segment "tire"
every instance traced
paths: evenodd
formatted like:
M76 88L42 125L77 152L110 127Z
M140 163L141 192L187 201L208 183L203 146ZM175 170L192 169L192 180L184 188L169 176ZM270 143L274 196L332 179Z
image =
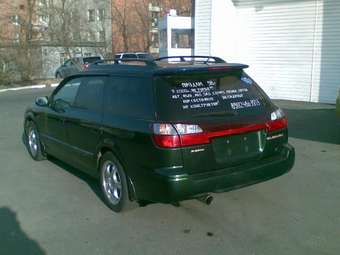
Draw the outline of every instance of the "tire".
M102 157L100 163L100 184L103 197L106 204L109 208L116 212L126 211L130 207L131 203L129 199L129 194L127 182L127 177L122 166L117 159L111 152L106 152Z
M35 124L31 121L27 121L25 125L25 141L27 149L30 155L34 160L39 161L46 159L46 157L41 144L40 135Z

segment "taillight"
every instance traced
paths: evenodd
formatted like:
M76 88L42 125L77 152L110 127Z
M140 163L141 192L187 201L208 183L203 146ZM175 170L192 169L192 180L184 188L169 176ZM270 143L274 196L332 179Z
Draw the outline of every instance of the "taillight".
M83 64L83 70L86 71L88 69L89 65L90 64Z
M159 123L153 124L153 138L156 145L163 148L172 148L190 146L205 144L210 143L210 139L217 137L233 135L250 132L261 130L266 130L267 132L271 132L287 128L288 122L282 110L279 109L271 113L271 120L265 123L258 124L254 124L242 125L232 127L232 128L214 131L203 131L199 125L189 124L179 124Z
M287 128L288 124L288 121L284 113L281 109L278 109L271 113L271 120L266 123L267 127L267 131L270 132Z
M180 147L180 141L179 136L174 127L170 124L164 123L159 123L161 124L155 123L157 124L153 124L153 133L154 133L153 137L156 144L160 147L167 148L171 148Z
M194 134L202 133L203 131L198 125L186 124L175 124L174 126L179 135L183 135Z
M173 148L185 146L190 146L200 144L209 143L209 138L204 134L202 129L198 125L186 124L173 124L175 125L164 123L153 124L153 133L154 133L153 137L155 142L159 147L168 148Z

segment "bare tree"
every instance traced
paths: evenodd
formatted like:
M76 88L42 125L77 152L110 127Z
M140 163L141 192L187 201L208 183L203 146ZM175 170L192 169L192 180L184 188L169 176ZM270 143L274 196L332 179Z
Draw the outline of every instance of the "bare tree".
M140 37L138 38L141 38L143 43L143 51L148 51L152 43L151 32L150 34L151 22L151 18L149 8L150 0L138 0L140 1L135 0L134 3L134 9L137 15L139 22L139 29Z
M34 71L37 63L33 61L32 55L35 51L34 38L33 19L35 12L36 0L25 0L25 5L26 7L24 11L19 9L20 8L13 3L9 2L2 3L3 6L7 11L0 22L8 28L7 31L2 31L0 39L0 47L2 47L1 54L3 70L5 65L7 71L8 67L15 66L17 71L17 72L22 80L31 80L34 75ZM7 57L10 53L11 58ZM13 79L16 77L7 77Z
M128 13L129 13L127 0L123 0L121 6L116 3L112 2L112 22L116 27L118 29L119 35L122 39L124 52L129 50L129 45L130 27Z

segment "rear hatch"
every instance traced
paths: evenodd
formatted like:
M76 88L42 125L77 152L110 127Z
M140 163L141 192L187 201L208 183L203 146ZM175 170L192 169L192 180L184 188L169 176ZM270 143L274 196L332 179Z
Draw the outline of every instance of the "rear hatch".
M82 69L83 71L87 71L90 65L91 64L97 61L101 60L101 57L97 56L92 56L94 57L84 57L83 60Z
M187 72L162 75L155 78L158 121L162 123L171 123L180 134L179 129L188 130L186 134L180 137L180 146L182 150L184 165L189 173L195 173L224 168L241 164L254 160L258 160L266 156L266 146L268 134L268 124L271 119L271 114L276 108L265 94L243 70L245 66L241 65L237 68L234 64L233 68L213 68L198 72Z

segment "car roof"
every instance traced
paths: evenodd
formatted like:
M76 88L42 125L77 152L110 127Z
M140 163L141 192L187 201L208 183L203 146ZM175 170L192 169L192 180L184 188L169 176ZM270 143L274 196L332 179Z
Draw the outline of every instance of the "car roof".
M85 74L90 75L102 74L111 75L138 75L143 76L166 75L201 72L224 72L228 70L243 69L248 67L247 65L235 63L226 63L222 58L207 56L179 56L174 57L168 57L156 59L130 59L126 60L118 59L106 59L95 62L91 64ZM195 62L194 58L201 59L207 59L204 61L200 60ZM181 58L181 61L172 61L179 58ZM172 60L170 61L163 61L165 60Z
M119 52L121 53L117 53L114 55L127 54L137 54L134 52Z

